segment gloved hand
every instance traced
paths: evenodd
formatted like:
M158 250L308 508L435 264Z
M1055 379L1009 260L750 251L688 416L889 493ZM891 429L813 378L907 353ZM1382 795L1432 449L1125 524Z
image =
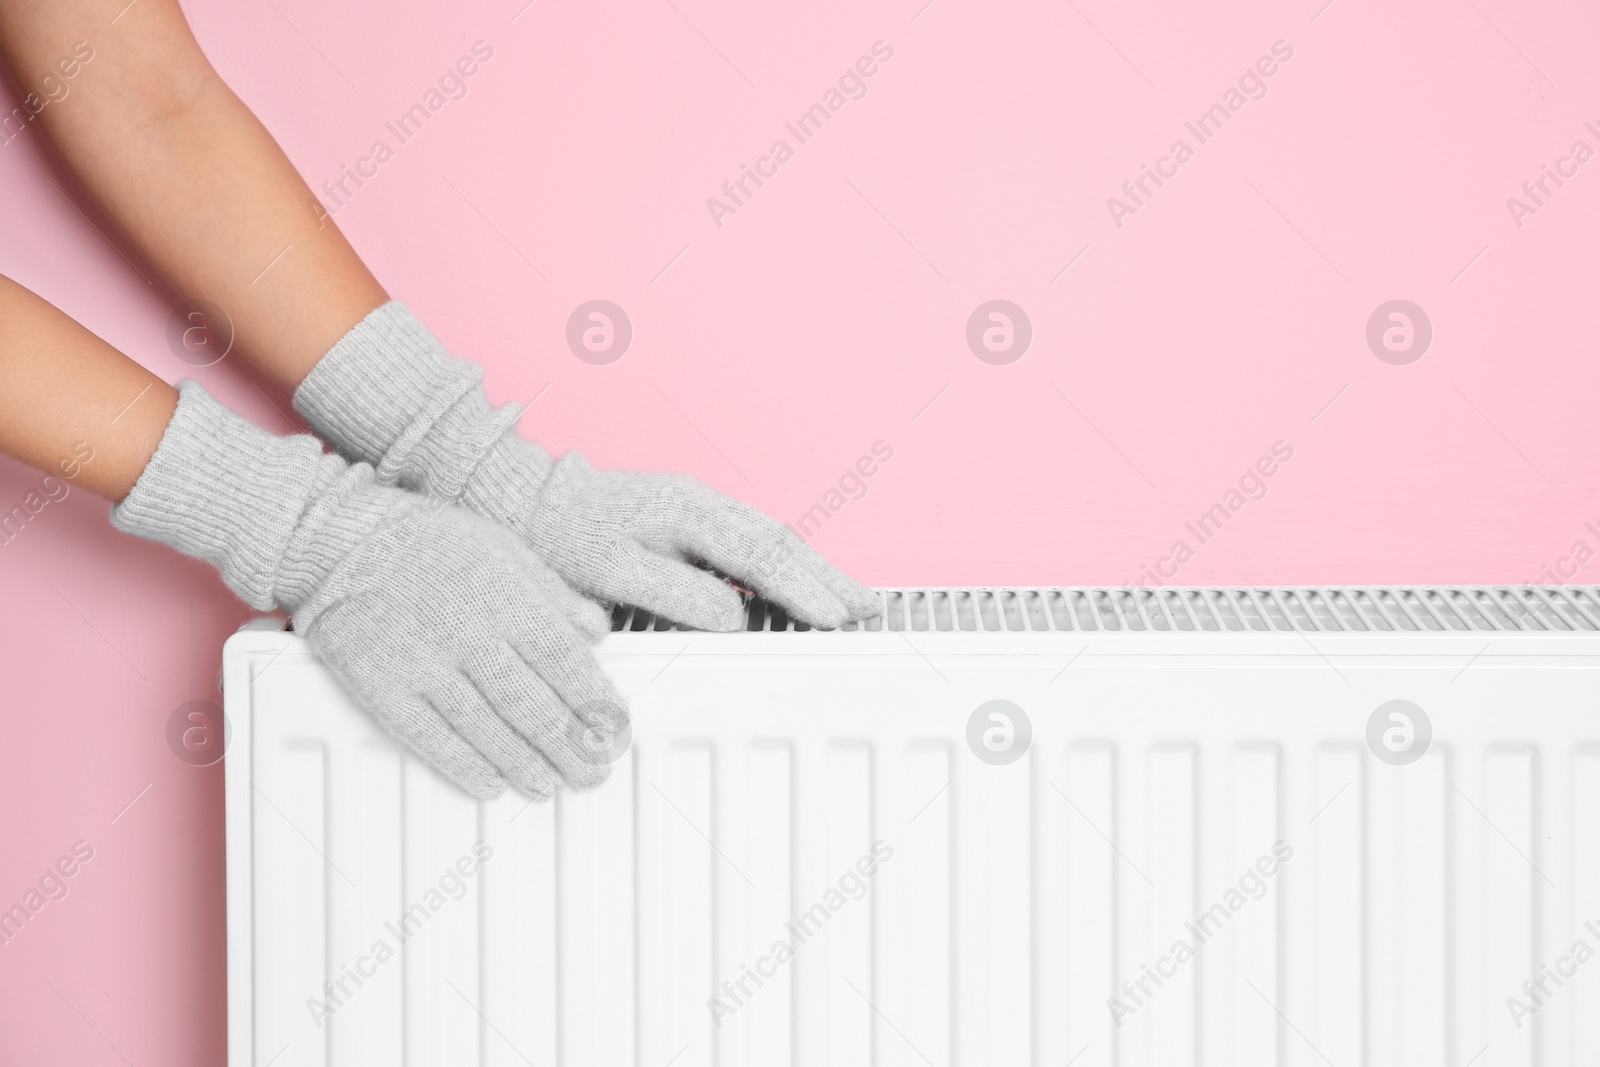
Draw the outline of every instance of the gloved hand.
M827 628L878 613L878 599L872 592L835 569L792 530L686 476L594 470L575 452L554 463L544 450L518 436L511 427L521 413L515 404L492 411L480 386L482 367L453 357L401 304L391 301L368 315L320 360L295 393L295 407L342 454L376 464L379 478L442 500L460 503L514 531L574 588L606 602L631 604L702 629L733 630L743 623L743 606L734 590L690 561L706 563L748 586L808 624Z
M311 436L275 437L225 409L193 381L184 381L176 410L156 451L128 496L111 511L114 525L214 564L233 592L259 610L279 605L292 611L295 627L356 700L392 734L458 785L479 798L496 796L507 782L540 799L552 795L562 781L579 788L596 786L609 775L604 749L628 721L620 698L593 658L584 629L597 634L607 627L603 611L567 588L533 553L505 531L469 512L377 483L371 468L327 454Z

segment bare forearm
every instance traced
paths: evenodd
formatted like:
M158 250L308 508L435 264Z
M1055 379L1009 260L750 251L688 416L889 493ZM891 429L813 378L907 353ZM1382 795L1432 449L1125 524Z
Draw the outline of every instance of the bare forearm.
M170 420L178 397L170 386L104 342L44 300L10 280L0 277L0 452L115 501L121 500L137 481Z
M111 24L126 0L55 0L48 4L0 0L0 51L25 90L38 90L49 76L61 80L58 64L81 42L94 54L71 81L70 93L40 110L38 122L84 186L143 254L184 298L215 303L232 319L238 348L285 388L295 387L323 353L355 323L385 300L385 294L260 122L219 78L199 48L175 0L139 0Z

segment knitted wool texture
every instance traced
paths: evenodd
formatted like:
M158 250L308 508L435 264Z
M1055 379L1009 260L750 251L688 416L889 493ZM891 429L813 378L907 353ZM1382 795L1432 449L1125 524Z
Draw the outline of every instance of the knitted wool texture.
M529 550L499 527L466 511L376 482L372 468L328 454L308 435L277 438L224 408L194 382L184 381L175 413L144 473L110 517L119 529L163 543L214 565L232 590L258 610L281 606L292 612L294 625L349 692L385 729L462 788L479 797L493 797L509 783L538 798L551 796L563 780L574 787L592 787L607 779L611 739L628 726L621 700L593 658L587 637L606 628L603 611L572 592Z
M734 630L743 623L743 604L732 588L694 563L703 563L748 585L804 622L826 628L877 613L877 597L833 567L792 531L763 514L684 475L595 470L575 451L553 463L547 452L513 432L520 410L515 403L493 410L481 388L482 367L454 357L401 303L391 301L366 316L319 361L295 393L295 406L324 437L347 457L376 464L379 479L470 508L513 531L573 587L603 602L631 604L702 629Z

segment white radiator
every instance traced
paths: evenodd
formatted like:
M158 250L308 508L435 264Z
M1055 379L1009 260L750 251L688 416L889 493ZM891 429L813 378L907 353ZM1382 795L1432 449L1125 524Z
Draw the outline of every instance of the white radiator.
M1452 1067L1600 1062L1600 908L1600 591L1570 587L1525 589L901 590L884 592L885 618L849 632L804 631L755 601L748 633L698 634L621 612L599 650L631 704L634 736L605 787L532 806L518 793L476 804L409 757L348 701L295 634L242 631L225 646L230 1063L237 1067L317 1065L990 1065L1379 1064Z

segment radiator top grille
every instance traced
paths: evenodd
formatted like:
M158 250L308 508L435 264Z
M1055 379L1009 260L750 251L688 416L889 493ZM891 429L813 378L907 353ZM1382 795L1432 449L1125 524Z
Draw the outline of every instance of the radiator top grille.
M1600 631L1600 586L1364 586L1360 587L1286 587L1130 588L1096 587L894 588L877 590L883 610L880 616L840 628L848 631L1091 632L1385 632L1400 633ZM807 632L814 628L788 617L783 609L758 597L746 597L747 632ZM619 605L612 613L612 631L682 631L690 628L640 609Z

